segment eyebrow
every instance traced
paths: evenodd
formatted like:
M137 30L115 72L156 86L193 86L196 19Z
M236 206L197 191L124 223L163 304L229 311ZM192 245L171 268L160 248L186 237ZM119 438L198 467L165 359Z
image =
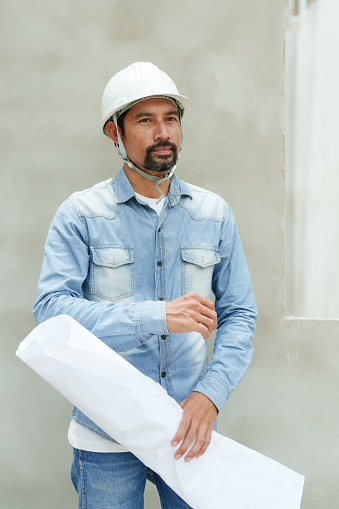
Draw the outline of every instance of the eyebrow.
M154 114L149 112L141 112L136 115L135 114L135 119L141 118L144 117L150 117L154 116ZM178 117L179 119L179 114L177 110L173 110L166 112L165 116L172 116L174 115Z

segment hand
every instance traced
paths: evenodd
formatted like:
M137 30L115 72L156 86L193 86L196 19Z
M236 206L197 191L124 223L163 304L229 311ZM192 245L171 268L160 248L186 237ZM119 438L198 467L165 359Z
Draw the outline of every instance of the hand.
M197 294L193 293L188 293L172 301L166 302L166 315L167 327L169 332L190 332L195 331L201 333L204 339L207 340L212 332L217 326L217 316L214 305L212 301Z
M210 443L213 428L218 412L217 408L211 400L203 394L198 392L193 392L190 396L179 404L184 410L182 419L176 434L173 438L171 444L175 448L184 437L183 442L175 454L175 459L179 459L184 455L196 436L196 440L192 448L185 457L186 462L190 461L193 457L199 458L207 449Z

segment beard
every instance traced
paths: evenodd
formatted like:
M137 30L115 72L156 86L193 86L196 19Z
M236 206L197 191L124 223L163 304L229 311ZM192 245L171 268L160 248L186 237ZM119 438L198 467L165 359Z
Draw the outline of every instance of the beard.
M175 144L171 142L167 141L163 141L147 147L146 152L145 159L144 157L143 167L147 170L155 172L169 172L177 162L177 148ZM154 158L152 151L159 147L170 147L172 150L172 154L166 155L157 155L157 159Z

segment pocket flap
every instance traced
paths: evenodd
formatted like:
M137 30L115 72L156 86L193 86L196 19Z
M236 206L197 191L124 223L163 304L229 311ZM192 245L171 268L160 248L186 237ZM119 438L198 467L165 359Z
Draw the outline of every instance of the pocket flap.
M220 255L219 255L218 251L212 248L202 247L194 247L188 246L190 247L182 247L181 249L182 255L182 259L186 262L191 263L197 265L201 267L206 267L217 264L221 261Z
M125 264L132 263L134 262L134 253L133 248L126 247L122 246L112 246L106 247L91 247L92 255L93 259L93 263L97 265L110 267L115 268Z

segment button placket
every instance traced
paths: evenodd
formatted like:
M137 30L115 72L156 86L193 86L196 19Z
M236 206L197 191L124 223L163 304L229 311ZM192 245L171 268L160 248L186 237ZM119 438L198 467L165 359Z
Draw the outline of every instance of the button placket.
M163 217L161 223L158 221L155 232L156 245L155 256L155 269L156 291L156 295L158 300L165 300L166 291L165 286L164 260L163 229L163 225L164 219Z
M156 241L155 260L155 272L157 295L157 299L161 301L166 299L165 255L164 232L163 221L164 223L164 218L162 218L162 222L157 225L155 232ZM166 334L158 335L159 340L160 356L160 368L159 372L160 378L160 384L168 391L168 382L169 382L167 374L168 370L168 357L167 344L166 340L168 337Z

